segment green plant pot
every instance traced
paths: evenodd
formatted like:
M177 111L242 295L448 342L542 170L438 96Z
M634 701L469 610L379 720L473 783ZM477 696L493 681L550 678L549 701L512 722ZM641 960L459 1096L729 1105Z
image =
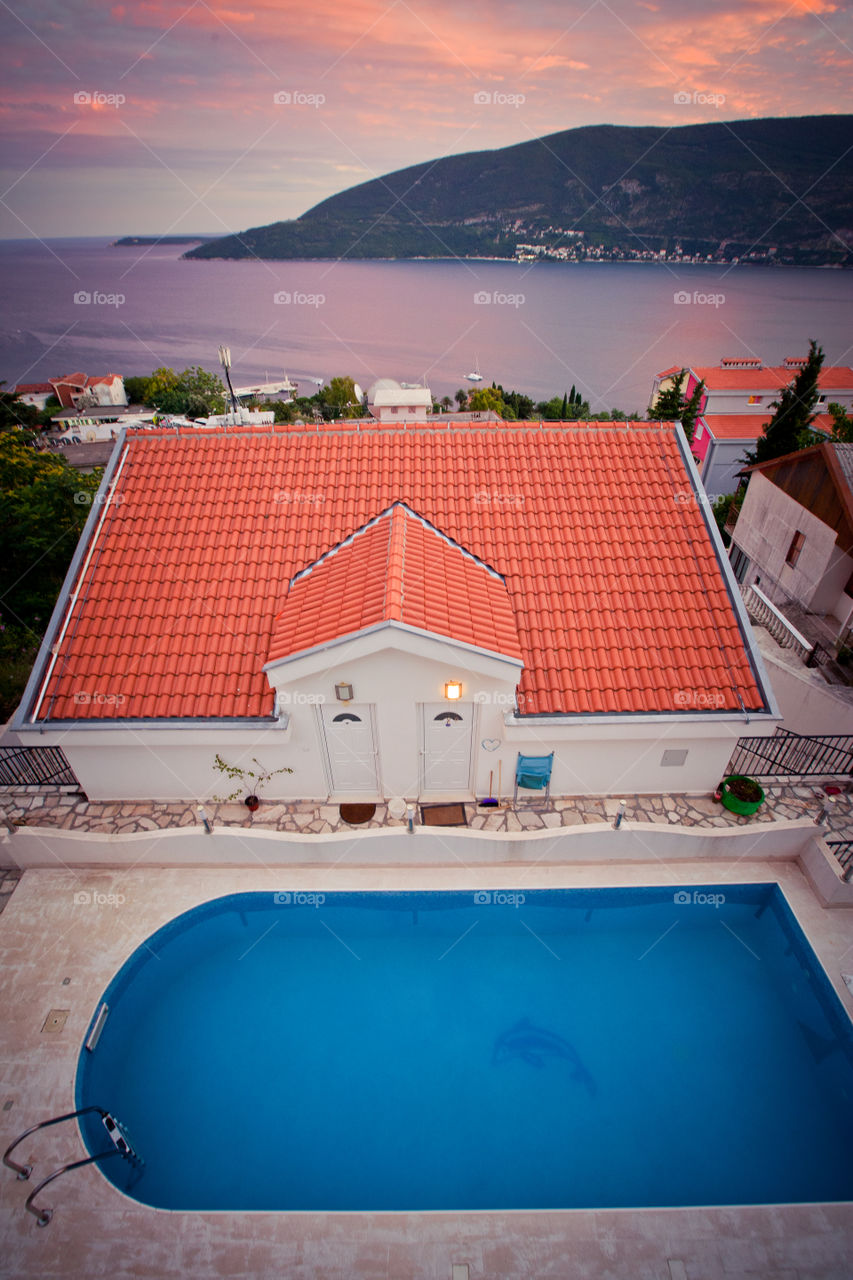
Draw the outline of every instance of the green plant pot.
M748 817L758 811L765 798L765 793L758 783L744 775L731 775L724 779L721 785L721 798L724 807L735 814ZM745 801L732 794L728 786L731 782L742 779L751 782L757 787L760 793L760 798L755 801Z

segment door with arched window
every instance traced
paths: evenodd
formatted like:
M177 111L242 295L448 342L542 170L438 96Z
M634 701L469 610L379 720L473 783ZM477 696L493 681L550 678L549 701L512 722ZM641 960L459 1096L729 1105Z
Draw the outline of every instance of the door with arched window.
M422 788L423 792L468 793L471 787L472 738L474 705L457 701L452 706L445 702L423 704Z
M360 794L376 796L379 790L377 754L372 719L372 707L366 704L346 704L335 703L321 705L321 720L332 794Z

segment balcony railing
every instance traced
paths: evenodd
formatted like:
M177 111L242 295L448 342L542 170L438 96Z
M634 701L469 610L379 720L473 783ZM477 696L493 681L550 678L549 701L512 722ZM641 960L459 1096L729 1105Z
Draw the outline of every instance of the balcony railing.
M797 630L771 600L755 585L741 587L741 591L748 614L753 621L764 627L780 646L792 649L807 665L815 665L808 659L813 659L816 646Z

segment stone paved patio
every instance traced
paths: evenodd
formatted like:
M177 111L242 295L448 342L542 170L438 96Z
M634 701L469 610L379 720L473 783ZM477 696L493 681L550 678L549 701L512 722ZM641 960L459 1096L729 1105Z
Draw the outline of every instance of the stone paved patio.
M104 833L129 833L201 823L201 817L196 804L139 802L89 802L74 794L8 790L0 800L8 824L41 825ZM718 827L818 816L827 797L817 785L766 786L766 802L755 816L744 818L730 813L710 796L674 794L654 796L625 796L625 819L632 821ZM621 805L618 798L552 797L549 803L538 800L520 802L516 807L484 808L472 802L465 805L468 826L475 829L512 832L575 825L579 823L612 823ZM209 821L216 826L259 826L284 832L320 834L356 829L341 818L338 804L305 801L288 803L264 802L252 816L242 803L221 804L208 803L203 807ZM825 827L838 834L853 835L853 794L836 796ZM392 817L384 804L377 804L375 817L360 829L405 825L405 820Z
M196 804L139 802L91 802L69 792L8 789L0 794L0 811L7 825L48 826L107 834L125 834L200 824L201 818ZM765 786L766 801L757 815L742 818L727 811L714 797L677 794L625 797L625 819L629 821L720 828L789 819L818 818L827 799L822 789L815 785ZM373 820L355 827L343 821L337 804L306 801L289 803L263 802L253 816L242 804L206 804L203 811L213 826L259 827L292 833L329 834L336 831L405 826L405 820L392 817L384 804L378 804ZM547 805L538 800L497 808L481 808L474 802L464 805L469 828L509 832L548 829L584 824L612 824L621 804L617 798L553 797ZM836 795L824 824L825 833L841 838L853 838L853 793ZM21 876L16 870L0 870L0 913Z

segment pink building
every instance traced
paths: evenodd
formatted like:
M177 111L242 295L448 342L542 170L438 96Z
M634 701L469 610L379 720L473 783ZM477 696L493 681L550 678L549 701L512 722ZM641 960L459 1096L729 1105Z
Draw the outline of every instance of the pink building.
M708 494L714 496L734 492L745 453L752 449L773 413L772 404L805 363L805 357L787 357L780 366L766 366L756 358L723 358L717 367L688 367L683 395L690 396L700 381L706 384L691 448ZM830 403L837 403L849 413L853 407L853 367L831 366L822 370L819 380L818 414L813 425L816 430L831 432L832 419L827 410ZM683 366L672 366L656 376L651 403L670 385Z

